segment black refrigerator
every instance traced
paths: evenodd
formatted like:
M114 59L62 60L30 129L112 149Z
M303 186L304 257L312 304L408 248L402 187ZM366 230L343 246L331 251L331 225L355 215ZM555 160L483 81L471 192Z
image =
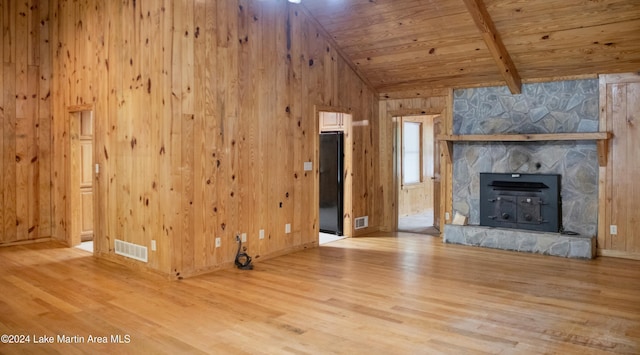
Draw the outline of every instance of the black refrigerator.
M320 172L320 192L319 197L320 231L326 233L338 235L343 235L343 132L324 132L320 134L319 170Z

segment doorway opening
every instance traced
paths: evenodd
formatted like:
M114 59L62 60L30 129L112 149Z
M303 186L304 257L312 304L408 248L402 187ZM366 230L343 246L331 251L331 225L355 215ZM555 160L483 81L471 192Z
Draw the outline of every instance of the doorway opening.
M352 204L351 197L352 193L351 168L352 150L348 148L353 145L351 135L352 114L348 110L329 107L317 108L316 113L319 129L316 143L318 171L316 180L317 186L317 196L319 244L325 244L329 242L352 236Z
M320 188L319 199L320 227L321 232L339 236L343 235L343 217L344 213L343 208L344 191L343 187L344 163L344 135L342 131L320 132L319 162Z
M440 115L394 116L395 128L395 158L397 209L398 231L435 235L439 235L440 180L439 147L435 139L440 129Z
M68 227L67 234L67 243L73 247L79 246L85 250L93 250L94 226L94 195L93 191L94 165L93 143L94 135L94 117L92 109L70 112L69 129L69 152L67 170L67 193L66 218Z

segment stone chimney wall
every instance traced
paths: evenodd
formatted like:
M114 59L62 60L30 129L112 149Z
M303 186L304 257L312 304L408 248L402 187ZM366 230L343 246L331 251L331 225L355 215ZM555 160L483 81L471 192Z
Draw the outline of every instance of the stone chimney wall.
M595 141L546 141L542 142L458 142L454 143L453 184L453 206L455 210L469 217L469 224L479 224L479 172L561 174L562 214L564 229L577 232L584 236L595 236L597 229L598 191L598 158ZM523 94L511 95L507 87L459 89L454 91L454 134L521 134L597 132L599 104L598 79L523 84Z

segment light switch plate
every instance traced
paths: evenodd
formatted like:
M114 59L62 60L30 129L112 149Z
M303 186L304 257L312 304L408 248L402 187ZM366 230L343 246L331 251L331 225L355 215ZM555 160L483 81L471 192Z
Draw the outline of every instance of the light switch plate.
M312 162L304 162L304 171L312 171L313 167L313 166Z
M613 235L617 235L617 225L610 225L610 234Z
M265 238L265 234L263 229L259 230L259 239L261 239L261 240Z
M291 233L291 224L286 224L285 227L285 233Z

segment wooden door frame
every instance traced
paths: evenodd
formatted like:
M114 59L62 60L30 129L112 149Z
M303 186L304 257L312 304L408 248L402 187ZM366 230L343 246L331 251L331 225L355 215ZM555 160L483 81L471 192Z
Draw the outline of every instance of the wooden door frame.
M432 178L433 186L433 191L439 191L437 203L434 197L433 201L434 209L437 205L440 209L444 207L442 200L443 199L442 192L442 184L443 186L442 177L442 162L440 158L443 157L442 146L442 142L437 141L437 136L441 134L442 126L443 122L442 115L434 115L432 122L433 144L432 159L433 157L433 172L434 174ZM441 215L446 213L438 213L437 217L434 210L434 217L433 226L436 230L441 231L443 230L443 224L445 222L440 219ZM436 181L438 185L438 190L436 187ZM437 122L438 129L436 129L436 124ZM436 169L436 161L437 163L437 170ZM436 177L436 170L438 175Z
M314 158L315 164L314 173L314 215L317 222L314 229L319 237L319 195L320 191L319 174L319 155L320 135L321 131L320 126L320 112L331 112L347 114L352 117L344 121L343 130L338 130L344 133L343 149L344 153L343 171L352 172L353 130L352 125L354 114L352 110L348 108L330 106L314 105L314 116L315 120L314 129ZM352 204L353 194L353 178L351 172L343 178L343 237L354 237L353 220L353 202Z
M91 112L93 124L92 141L92 145L95 145L95 132L96 122L94 106L90 104L88 105L81 105L71 106L67 108L67 135L65 135L64 146L68 153L64 155L65 176L66 176L65 182L64 195L66 196L63 217L65 234L64 239L69 247L73 247L81 244L80 229L80 222L74 212L74 207L81 204L80 198L75 192L75 187L79 186L79 166L76 159L79 154L79 146L77 138L80 126L81 113L87 111ZM96 203L97 195L95 191L92 195L93 203L93 220L96 221ZM91 165L95 166L96 157L95 159L96 150L92 148L92 160ZM94 241L96 233L95 228L96 224L94 222Z
M414 109L390 110L386 112L387 116L386 119L392 122L394 131L393 133L394 137L391 150L392 158L392 177L394 213L392 215L392 222L391 226L393 231L398 231L399 191L399 165L397 161L397 136L399 127L398 117L409 116L439 116L444 117L446 110L427 110L419 108ZM446 184L441 180L443 175L441 170L440 207L441 232L445 219L447 193L446 195L447 188ZM445 165L441 155L441 168L442 170ZM436 137L434 137L434 144L443 144L437 141Z

